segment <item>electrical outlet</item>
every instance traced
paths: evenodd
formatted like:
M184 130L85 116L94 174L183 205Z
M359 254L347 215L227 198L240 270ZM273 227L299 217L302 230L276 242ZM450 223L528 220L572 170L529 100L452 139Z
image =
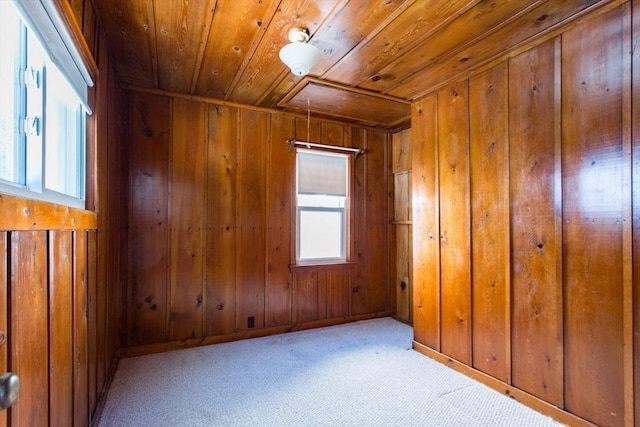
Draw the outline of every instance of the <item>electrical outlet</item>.
M248 328L254 328L255 326L255 317L253 316L249 316L247 320L247 324Z

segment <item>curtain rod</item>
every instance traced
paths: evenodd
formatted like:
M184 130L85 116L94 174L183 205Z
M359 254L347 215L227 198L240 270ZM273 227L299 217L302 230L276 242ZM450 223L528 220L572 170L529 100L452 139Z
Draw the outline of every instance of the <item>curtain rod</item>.
M299 141L294 139L290 139L285 141L290 147L291 150L294 147L314 148L318 148L328 150L347 152L354 154L356 158L361 154L364 154L365 150L363 149L347 147L335 146L304 141Z

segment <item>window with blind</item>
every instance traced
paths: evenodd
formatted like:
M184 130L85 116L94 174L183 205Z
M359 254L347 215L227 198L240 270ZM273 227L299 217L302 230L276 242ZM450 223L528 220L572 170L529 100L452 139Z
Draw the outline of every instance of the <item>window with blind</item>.
M0 63L0 186L0 192L77 207L84 208L85 188L86 116L91 112L88 103L88 88L93 82L72 43L71 36L64 26L52 0L20 0L0 1L0 45L4 54L4 62Z
M297 225L296 229L297 245L297 261L303 262L347 261L347 252L348 220L347 218L349 178L349 163L347 155L320 152L311 150L297 150Z

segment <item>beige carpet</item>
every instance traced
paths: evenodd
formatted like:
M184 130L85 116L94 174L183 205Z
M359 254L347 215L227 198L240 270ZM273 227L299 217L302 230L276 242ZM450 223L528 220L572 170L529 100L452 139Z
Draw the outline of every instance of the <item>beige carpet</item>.
M439 426L558 426L556 422L412 350L412 328L390 318L384 318L313 330L125 359L120 361L98 426Z

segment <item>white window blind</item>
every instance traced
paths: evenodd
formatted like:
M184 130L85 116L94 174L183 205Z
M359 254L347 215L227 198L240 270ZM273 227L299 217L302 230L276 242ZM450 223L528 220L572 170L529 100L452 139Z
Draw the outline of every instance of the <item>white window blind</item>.
M347 196L347 157L344 155L320 154L299 151L298 154L298 194L310 194L341 196Z

